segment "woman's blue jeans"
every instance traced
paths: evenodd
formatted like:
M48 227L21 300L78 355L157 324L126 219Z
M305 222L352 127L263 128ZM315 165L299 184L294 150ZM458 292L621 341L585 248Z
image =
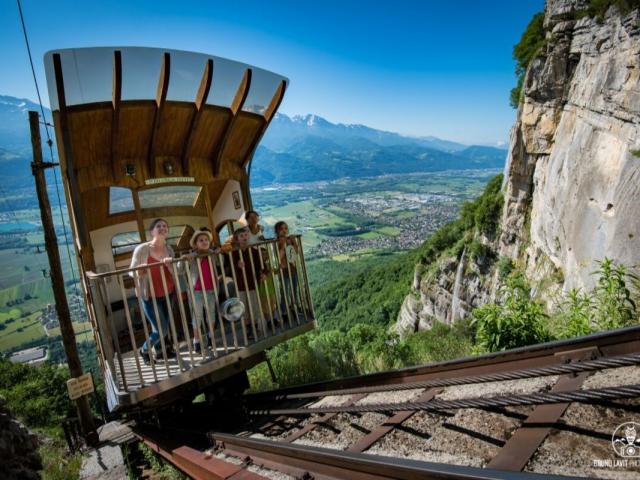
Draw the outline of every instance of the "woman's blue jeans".
M147 341L143 344L142 349L143 352L148 352L150 346L154 346L161 340L152 297L147 300L143 300L143 307L146 318L148 319L152 327L152 331L149 336L149 345ZM168 306L166 297L158 297L156 299L158 314L160 319L163 336L166 338L169 335Z

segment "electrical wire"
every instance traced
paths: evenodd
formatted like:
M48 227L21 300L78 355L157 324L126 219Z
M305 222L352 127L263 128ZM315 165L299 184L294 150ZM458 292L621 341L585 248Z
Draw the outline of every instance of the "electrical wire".
M50 123L47 121L33 62L28 36L20 0L17 0L17 4L22 28L35 87L42 116L43 124L45 129L50 156L50 161L54 164L53 142L49 130ZM56 170L54 166L53 171L55 188L58 204L60 219L62 225L68 261L73 281L74 289L74 293L78 294L77 286L78 282L75 271L72 259L69 240L62 205L61 197L58 184L58 180Z

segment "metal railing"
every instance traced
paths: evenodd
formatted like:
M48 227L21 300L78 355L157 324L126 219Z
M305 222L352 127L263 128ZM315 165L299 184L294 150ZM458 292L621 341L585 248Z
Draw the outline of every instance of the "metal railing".
M232 351L236 351L315 319L300 235L288 237L290 256L285 255L286 248L275 239L260 242L243 249L197 255L184 255L165 264L159 263L101 273L88 272L90 311L96 330L101 367L119 391L129 392L198 367ZM239 296L245 307L243 316L235 322L223 312L224 301ZM159 272L163 292L156 292L152 275L157 276ZM196 295L201 296L204 311L196 317ZM155 327L145 313L145 307L155 315ZM148 347L148 358L144 358L140 351L142 342ZM157 345L151 345L156 333L158 337ZM161 313L167 317L167 323L161 320ZM213 288L205 294L207 283ZM149 298L142 298L144 289Z

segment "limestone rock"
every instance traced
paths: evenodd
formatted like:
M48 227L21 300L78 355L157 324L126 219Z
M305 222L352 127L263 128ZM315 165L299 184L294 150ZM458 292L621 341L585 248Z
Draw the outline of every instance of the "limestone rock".
M533 61L527 73L524 92L525 98L513 130L508 162L500 253L524 261L528 277L538 281L549 272L540 271L538 259L542 257L551 262L563 280L563 288L592 288L594 281L591 273L596 267L595 262L606 256L632 267L640 262L640 217L637 212L640 201L640 160L632 152L640 146L640 13L636 10L623 17L612 7L602 23L590 18L566 21L567 14L586 3L579 0L548 1L544 23L551 32L545 55Z

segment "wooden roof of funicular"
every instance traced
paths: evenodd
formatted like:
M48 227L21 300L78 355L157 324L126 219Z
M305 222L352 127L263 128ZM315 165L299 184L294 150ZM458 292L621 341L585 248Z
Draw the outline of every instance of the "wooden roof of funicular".
M105 226L137 219L133 211L109 216L109 187L115 186L136 189L160 183L192 182L205 187L209 197L195 204L208 209L215 204L227 180L234 179L242 184L243 195L248 196L248 166L256 147L282 101L288 81L285 77L238 62L199 53L139 47L100 47L56 50L45 53L45 67L59 151L74 225L80 246L87 245L88 232Z

